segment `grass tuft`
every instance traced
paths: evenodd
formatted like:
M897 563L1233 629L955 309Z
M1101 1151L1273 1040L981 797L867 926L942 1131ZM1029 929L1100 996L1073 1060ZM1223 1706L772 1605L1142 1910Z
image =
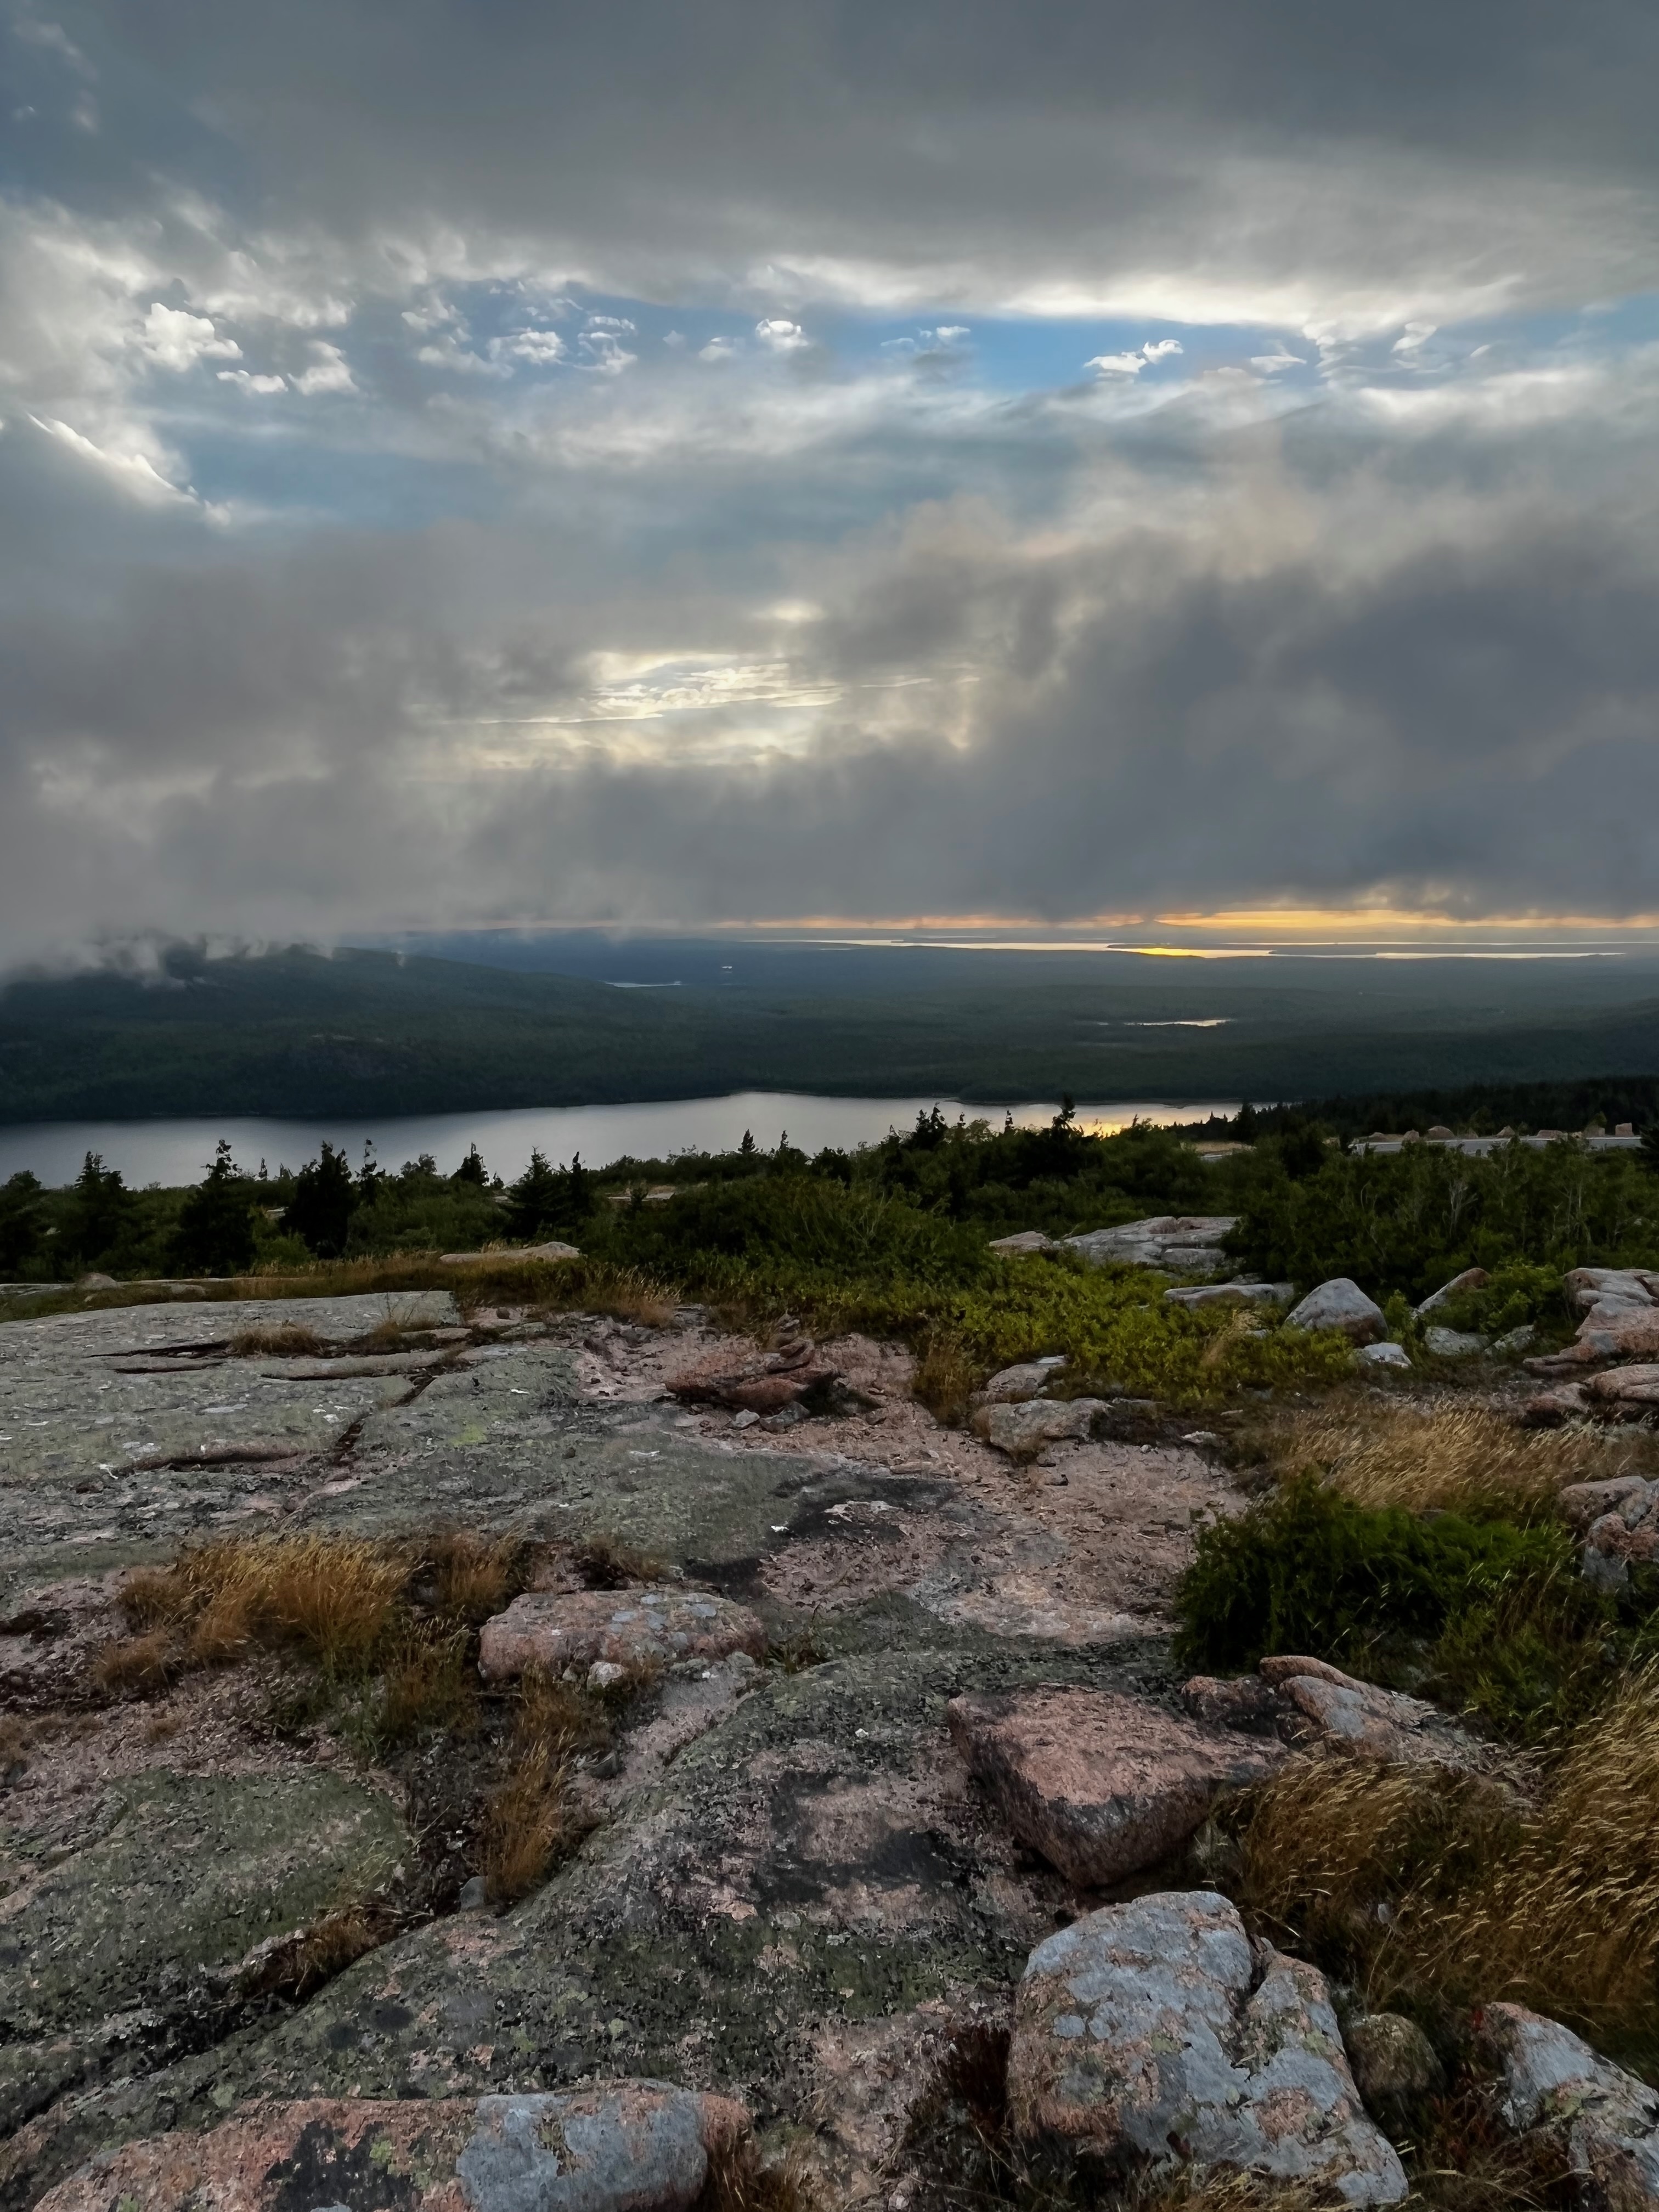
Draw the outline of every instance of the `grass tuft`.
M237 1333L228 1340L231 1354L240 1357L305 1358L319 1356L329 1350L328 1340L309 1327L292 1321L268 1326L256 1326Z
M912 1379L912 1395L946 1426L963 1426L968 1420L969 1395L983 1379L986 1371L975 1362L959 1334L945 1328L930 1330L924 1340Z
M1315 1474L1364 1509L1491 1515L1528 1520L1551 1510L1559 1490L1567 1484L1626 1474L1654 1459L1653 1439L1644 1432L1607 1433L1577 1427L1524 1431L1487 1407L1452 1400L1421 1403L1372 1401L1353 1405L1334 1403L1295 1413L1263 1440L1269 1465L1281 1480Z
M1318 1760L1297 1763L1243 1801L1237 1815L1237 1859L1226 1884L1252 1919L1364 1990L1368 2006L1430 2009L1511 1999L1574 2025L1600 2046L1638 2045L1650 2054L1659 2033L1659 1674L1635 1675L1604 1710L1557 1745L1531 1803L1496 1781L1426 1769Z
M184 1670L184 1661L175 1638L167 1627L155 1627L143 1634L107 1644L94 1659L91 1671L94 1685L107 1694L118 1697L153 1695L168 1687Z

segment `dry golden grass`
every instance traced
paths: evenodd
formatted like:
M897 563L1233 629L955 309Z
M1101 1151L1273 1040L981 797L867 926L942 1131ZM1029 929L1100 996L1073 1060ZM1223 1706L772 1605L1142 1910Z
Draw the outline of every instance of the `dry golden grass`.
M718 2144L711 2149L707 2179L696 2212L817 2212L819 2199L813 2186L803 2145L793 2143L782 2159L763 2160L751 2137L745 2136L732 2142Z
M1559 1748L1531 1805L1498 1782L1420 1769L1323 1760L1295 1765L1249 1801L1239 1840L1238 1900L1260 1920L1310 1946L1360 1983L1373 2006L1414 1996L1464 2004L1509 1997L1579 2026L1592 2036L1650 2033L1659 2021L1659 1677L1650 1671L1632 1678L1617 1698Z
M149 1630L137 1643L182 1644L191 1665L228 1664L254 1644L292 1648L331 1674L363 1670L392 1627L408 1570L402 1557L369 1540L347 1535L219 1539L188 1550L167 1570L144 1570L130 1577L121 1594L122 1607L132 1626ZM100 1679L107 1688L140 1662L106 1656Z
M528 1547L516 1539L486 1539L464 1530L441 1531L425 1546L425 1556L417 1572L430 1578L435 1610L445 1616L476 1624L502 1610L525 1585Z
M1277 2184L1255 2176L1217 2167L1186 2166L1155 2172L1125 2189L1120 2199L1125 2212L1322 2212L1346 2201L1334 2188L1322 2190L1304 2185Z
M94 1661L91 1672L95 1686L113 1696L150 1695L168 1686L184 1669L184 1662L177 1641L167 1627L155 1627L141 1635L106 1644Z
M534 1744L519 1754L506 1780L493 1794L485 1810L482 1857L487 1893L491 1902L504 1906L518 1901L536 1888L586 1830L573 1818L568 1792L570 1768L544 1744Z
M483 1828L482 1869L489 1898L500 1906L515 1902L540 1885L560 1860L574 1850L592 1826L592 1818L574 1806L569 1789L574 1756L580 1750L600 1748L609 1741L609 1724L602 1705L571 1686L532 1667L520 1682L511 1767L486 1806Z
M933 1330L926 1338L912 1377L912 1395L945 1425L962 1427L968 1420L969 1395L983 1379L983 1369L973 1360L961 1337L948 1330Z
M401 1742L434 1726L457 1729L471 1724L477 1709L477 1676L467 1662L467 1637L464 1629L444 1633L416 1628L407 1632L385 1662L375 1732L386 1742Z
M329 1914L305 1931L288 1961L283 1985L286 1993L301 2001L384 1941L386 1932L365 1908L355 1905Z
M1261 1438L1269 1466L1281 1480L1316 1473L1367 1510L1395 1506L1419 1512L1499 1507L1512 1516L1547 1510L1563 1486L1619 1474L1654 1459L1653 1440L1644 1434L1566 1427L1552 1431L1522 1431L1486 1407L1444 1398L1437 1402L1334 1402L1294 1415Z
M305 1358L317 1356L328 1350L328 1340L309 1327L291 1321L266 1327L256 1327L236 1333L229 1340L230 1352L238 1357Z

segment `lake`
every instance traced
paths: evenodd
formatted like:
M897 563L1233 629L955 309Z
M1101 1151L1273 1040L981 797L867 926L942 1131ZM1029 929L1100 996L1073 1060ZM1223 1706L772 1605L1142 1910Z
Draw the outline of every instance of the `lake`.
M735 1149L747 1128L763 1149L774 1149L783 1134L810 1154L826 1146L847 1148L882 1139L890 1127L906 1128L936 1103L932 1097L866 1098L749 1092L702 1099L328 1122L265 1119L41 1123L0 1128L0 1182L26 1168L50 1187L73 1181L88 1151L99 1153L135 1188L198 1182L222 1136L243 1168L297 1166L315 1157L323 1139L343 1146L355 1163L371 1140L381 1165L392 1169L425 1152L434 1156L442 1171L452 1171L475 1143L490 1171L511 1181L522 1173L534 1148L558 1164L579 1152L586 1165L599 1169L623 1156L663 1158L678 1152ZM1138 1118L1161 1122L1191 1121L1238 1112L1238 1102L1175 1105L1152 1101L1079 1106L1079 1122L1092 1130L1115 1132ZM945 1115L1000 1122L1006 1109L1024 1127L1045 1122L1058 1110L1057 1103L1024 1103L1007 1109L938 1100Z

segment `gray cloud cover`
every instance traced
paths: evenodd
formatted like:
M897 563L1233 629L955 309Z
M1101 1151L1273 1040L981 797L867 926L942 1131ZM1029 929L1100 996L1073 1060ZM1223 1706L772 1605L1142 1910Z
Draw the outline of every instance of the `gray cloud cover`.
M0 213L0 960L107 931L291 933L520 918L663 921L927 915L1040 918L1373 902L1462 916L1649 912L1659 841L1655 93L1659 19L1638 6L1334 11L1328 6L522 8L506 5L34 5L9 17L3 97L16 149Z

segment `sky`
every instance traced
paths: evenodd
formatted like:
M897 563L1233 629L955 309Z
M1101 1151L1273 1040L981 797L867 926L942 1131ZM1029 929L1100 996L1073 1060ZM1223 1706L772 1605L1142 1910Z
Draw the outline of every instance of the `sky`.
M26 0L0 29L0 965L74 957L149 934L245 942L509 924L1133 932L1494 933L1506 943L1651 932L1659 912L1659 13L1648 2L1127 0Z

